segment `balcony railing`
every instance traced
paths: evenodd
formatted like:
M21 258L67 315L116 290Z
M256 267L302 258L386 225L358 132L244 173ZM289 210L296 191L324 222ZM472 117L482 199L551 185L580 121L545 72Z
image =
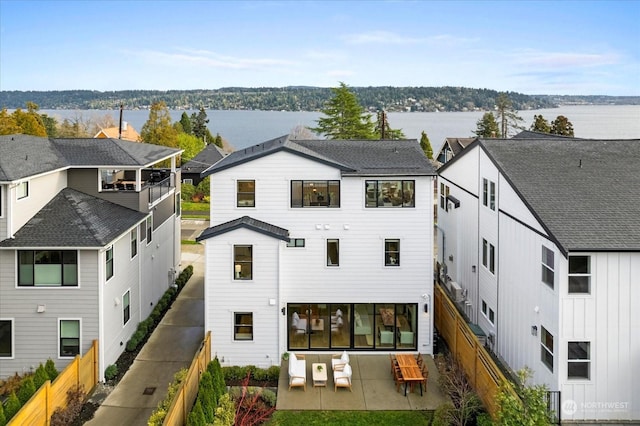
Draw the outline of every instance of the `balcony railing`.
M158 182L152 184L148 184L149 192L149 204L152 204L158 200L162 198L172 190L174 186L171 182L175 179L173 173L172 175Z

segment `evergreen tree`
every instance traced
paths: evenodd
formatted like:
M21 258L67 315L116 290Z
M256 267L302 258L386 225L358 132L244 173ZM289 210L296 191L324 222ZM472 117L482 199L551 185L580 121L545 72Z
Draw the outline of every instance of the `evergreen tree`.
M206 124L210 123L205 110L202 106L197 114L195 113L192 114L190 119L192 131L192 134L207 144L215 143L215 139L208 128Z
M49 380L53 381L58 375L59 374L55 366L55 364L53 360L49 358L46 362L45 365L45 369L48 375L49 379Z
M223 140L220 134L218 132L215 137L215 145L216 145L220 148L224 148L224 145Z
M387 113L383 110L378 112L375 126L374 130L379 139L395 140L402 139L406 138L404 134L401 129L393 129L391 128L387 117Z
M193 131L191 121L187 113L183 112L179 121L181 125L182 129L183 132L189 135L193 135Z
M187 423L188 426L206 426L206 421L204 413L200 399L198 398L194 406L188 416Z
M428 137L425 131L421 131L420 145L425 154L428 159L433 160L433 150Z
M28 376L22 380L17 396L22 406L33 396L33 394L37 391L32 377Z
M217 404L217 399L214 394L213 378L209 372L205 370L201 376L198 398L201 402L201 403L207 425L213 423L215 415L215 411Z
M5 404L5 414L7 421L11 420L14 416L20 409L22 405L21 405L20 401L14 391L12 391L7 400Z
M3 405L0 402L0 426L4 426L7 424L7 420L5 416Z
M500 131L497 123L495 117L492 112L486 112L480 120L477 121L477 128L474 133L479 137L487 138L491 138L500 137Z
M33 377L34 382L36 389L39 389L48 379L49 381L49 377L47 373L43 364L41 363L38 368L37 368Z
M574 137L574 131L572 123L563 115L559 115L551 124L551 129L550 133L558 135Z
M55 118L50 116L46 114L40 114L41 119L43 123L47 133L47 136L53 138L57 137L57 132L58 122Z
M521 128L520 124L523 120L517 113L513 107L511 99L504 93L500 93L496 101L497 114L500 124L500 133L504 138L508 137L510 127L511 128L517 129Z
M338 88L332 88L333 97L327 102L321 111L325 116L317 120L318 126L309 130L331 139L378 139L374 129L374 124L371 120L371 115L366 113L364 109L358 101L354 93L350 91L347 85L341 82Z
M150 110L148 119L143 126L140 133L140 137L143 142L175 148L178 147L178 133L172 125L169 111L164 101L153 102Z
M534 120L531 126L530 130L545 133L551 133L551 127L547 120L541 115L534 115Z

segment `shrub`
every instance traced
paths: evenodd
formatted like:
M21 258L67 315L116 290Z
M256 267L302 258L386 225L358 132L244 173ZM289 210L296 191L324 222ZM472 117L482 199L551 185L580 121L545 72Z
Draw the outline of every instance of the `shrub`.
M7 421L14 417L14 416L20 409L22 405L15 392L11 392L11 393L5 405L5 414Z
M45 369L48 375L49 379L49 380L53 381L58 375L59 374L52 359L48 359L45 364Z
M37 391L32 377L28 376L23 379L17 395L22 406L33 396L33 394Z
M187 421L187 426L206 426L206 421L202 406L200 400L201 399L197 399L195 404L191 412L189 413Z
M113 380L116 377L118 373L118 369L117 365L113 364L107 367L105 371L105 379L111 381L109 380Z
M278 381L280 376L280 366L275 365L270 367L267 370L267 379L265 380L272 381Z
M198 398L201 402L202 407L205 418L206 424L212 423L214 419L215 409L217 405L217 397L214 392L213 378L209 372L205 370L200 379L198 394Z
M42 386L43 386L45 382L49 380L49 377L44 366L41 362L38 368L37 368L33 377L35 387L38 389Z
M175 373L173 382L169 386L166 397L160 402L148 420L148 426L158 426L162 425L167 414L167 412L172 403L174 398L178 391L188 372L188 369L183 368L176 373Z
M181 183L181 199L185 201L191 201L191 200L194 195L196 191L195 185L191 184L187 184L183 183L182 185Z
M220 398L218 406L216 410L214 422L214 426L233 426L235 423L235 413L236 409L235 404L231 398L230 395L225 393Z
M277 402L277 394L273 391L269 389L263 389L262 392L261 396L263 400L267 405L271 407L275 407Z
M84 398L83 386L77 386L67 390L67 404L66 408L57 408L52 415L50 425L53 426L63 426L72 424L74 420L78 417L82 409Z
M9 376L4 380L0 380L0 397L4 396L8 396L12 392L18 392L22 378L17 372L13 376Z
M4 413L3 405L0 402L0 426L5 426L7 422L7 420Z
M140 342L137 338L136 335L136 333L134 333L134 334L129 340L126 345L126 350L129 352L134 352L137 348Z

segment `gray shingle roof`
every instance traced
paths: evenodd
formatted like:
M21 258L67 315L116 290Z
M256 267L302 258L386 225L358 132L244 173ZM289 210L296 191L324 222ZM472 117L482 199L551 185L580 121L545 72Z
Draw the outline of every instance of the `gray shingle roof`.
M0 247L4 248L33 247L76 247L97 248L106 246L119 236L146 218L147 214L132 210L105 200L88 195L70 188L66 188L61 191L17 232L12 239L6 239L0 243Z
M266 222L255 219L248 216L243 216L243 217L205 229L196 239L196 241L200 241L241 228L249 229L263 234L272 237L285 241L289 241L289 231Z
M481 145L566 252L590 250L599 251L640 250L640 140L596 140L544 137L536 139L482 139Z
M214 144L209 144L194 157L189 161L182 165L181 169L183 173L201 173L209 167L217 162L226 155L219 147Z
M436 175L433 167L422 151L417 140L289 140L288 135L278 138L232 153L202 173L204 176L280 151L285 151L341 169L343 175Z
M448 144L452 151L454 156L458 154L476 139L475 137L463 138L458 138L448 137L445 139L445 143ZM440 152L444 149L444 145L443 147Z
M91 138L69 139L51 139L26 135L8 135L0 137L0 181L11 181L62 168L86 166L137 166L144 167L178 154L181 150L157 145L133 142L116 139L95 139Z

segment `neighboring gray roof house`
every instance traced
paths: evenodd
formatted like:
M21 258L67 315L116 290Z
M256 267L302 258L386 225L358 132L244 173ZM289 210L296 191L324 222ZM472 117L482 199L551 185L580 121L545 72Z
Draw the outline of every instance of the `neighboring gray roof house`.
M194 157L192 159L181 166L183 183L185 181L194 185L198 185L202 179L200 175L202 172L220 160L227 155L221 148L214 144L209 144Z
M475 137L465 138L459 138L447 137L445 141L438 154L436 157L436 160L440 166L451 160L454 156L459 154L459 153L476 139Z
M283 136L263 143L234 152L207 169L201 174L205 176L279 151L285 151L329 165L335 166L341 170L343 175L363 176L390 175L412 175L431 176L435 174L433 167L424 155L420 155L420 147L412 140L290 140L288 136Z

